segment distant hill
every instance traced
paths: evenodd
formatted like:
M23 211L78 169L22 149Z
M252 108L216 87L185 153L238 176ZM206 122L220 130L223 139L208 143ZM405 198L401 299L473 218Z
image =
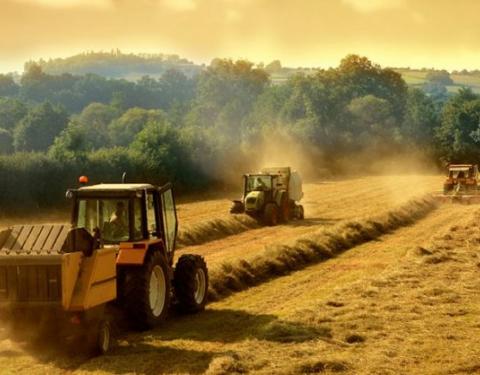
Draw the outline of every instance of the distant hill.
M65 73L70 73L76 75L83 75L88 73L92 73L111 78L124 78L130 80L135 80L147 75L156 78L160 77L167 70L174 69L182 72L189 77L195 75L202 69L202 65L197 65L190 61L177 55L157 54L135 54L131 53L127 54L117 50L113 50L110 52L88 52L65 58L58 58L45 60L41 59L37 61L30 61L25 64L25 70L31 64L37 64L41 66L43 71L50 74L57 75Z
M143 76L147 75L153 78L160 78L165 71L172 69L183 72L187 77L192 77L199 73L206 66L200 65L174 54L144 54L122 53L119 49L108 52L87 52L64 58L57 58L45 60L30 61L25 64L26 70L30 64L39 64L44 72L55 75L66 73L81 75L92 73L111 78L122 78L132 81L137 80ZM454 71L449 74L454 84L446 85L447 92L453 93L462 87L469 87L476 93L480 93L480 70L470 71ZM317 68L298 68L282 67L280 62L276 60L278 66L273 67L273 62L265 67L269 73L273 84L284 84L288 78L299 73L310 75L316 72ZM428 82L427 75L432 72L437 72L441 70L425 69L391 68L402 75L403 79L411 86L421 88ZM262 63L259 67L264 67Z

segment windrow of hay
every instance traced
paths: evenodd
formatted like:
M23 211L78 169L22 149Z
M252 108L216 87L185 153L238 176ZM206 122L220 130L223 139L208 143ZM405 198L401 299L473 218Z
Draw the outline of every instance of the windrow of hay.
M189 226L179 231L177 239L177 244L179 248L189 246L199 245L204 243L240 233L252 229L259 227L258 221L246 215L241 214L239 215L232 215L229 217L213 219Z
M258 284L272 278L284 275L292 271L300 269L310 264L322 261L333 257L344 251L366 242L373 240L386 233L404 226L411 224L425 216L437 206L431 195L409 202L383 215L362 220L344 223L329 230L321 229L298 238L287 244L275 244L267 247L262 253L250 258L226 262L211 271L209 297L211 301L218 300L233 293Z

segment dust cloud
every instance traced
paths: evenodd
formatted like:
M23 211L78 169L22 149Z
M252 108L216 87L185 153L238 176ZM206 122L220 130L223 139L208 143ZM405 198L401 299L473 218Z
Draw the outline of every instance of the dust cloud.
M217 178L220 177L223 182L231 186L239 185L243 174L257 172L266 167L278 167L289 166L294 170L298 171L305 182L314 182L320 179L332 179L372 176L425 175L438 175L442 173L441 169L431 152L410 149L400 150L396 153L385 147L382 151L377 148L370 150L366 149L339 156L323 149L312 142L301 141L297 138L284 132L271 129L254 142L242 144L238 151L224 156L217 166Z

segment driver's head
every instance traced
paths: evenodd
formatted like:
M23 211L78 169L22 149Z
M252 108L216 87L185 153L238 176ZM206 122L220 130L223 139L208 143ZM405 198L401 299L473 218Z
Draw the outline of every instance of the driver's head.
M124 202L120 201L121 202L117 202L116 209L117 216L118 215L123 215L125 211L125 206Z
M259 183L263 182L262 181L260 177L257 177L257 182Z

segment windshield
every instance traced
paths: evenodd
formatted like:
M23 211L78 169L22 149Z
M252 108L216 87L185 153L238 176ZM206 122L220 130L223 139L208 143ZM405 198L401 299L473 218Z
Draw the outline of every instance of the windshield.
M116 243L130 240L130 225L128 211L129 199L80 199L78 202L78 211L75 225L79 228L85 228L93 237L95 234L95 230L99 230L103 240L106 243ZM135 233L141 230L141 213L139 204L134 204L134 212L135 222L140 225L135 225Z
M257 175L255 176L248 176L247 181L247 192L258 190L256 191L271 190L272 188L272 180L271 176L267 176Z
M449 176L450 178L459 179L466 178L470 177L470 169L468 168L451 168L449 171Z

